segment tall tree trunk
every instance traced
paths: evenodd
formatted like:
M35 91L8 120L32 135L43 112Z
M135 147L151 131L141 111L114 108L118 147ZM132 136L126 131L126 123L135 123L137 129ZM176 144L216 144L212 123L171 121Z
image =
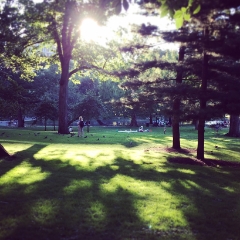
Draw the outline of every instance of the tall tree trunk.
M45 116L44 121L45 132L47 129L47 118Z
M203 160L204 158L204 136L205 128L206 112L205 114L207 103L206 95L207 87L207 76L208 60L208 56L206 52L204 51L203 55L202 66L202 80L201 87L200 106L199 116L198 131L198 140L197 155L197 159L199 159Z
M231 113L230 118L230 123L229 132L227 134L228 136L233 137L238 137L240 136L240 132L239 127L240 126L239 115L232 115Z
M172 126L173 144L172 148L176 149L180 149L181 148L180 143L180 132L179 121L180 107L181 101L180 97L176 97L174 100L173 105ZM181 46L179 50L179 60L178 58L179 63L183 62L184 58L185 50L185 46ZM177 73L176 81L176 85L178 85L182 83L182 77L183 73L182 70L178 70Z
M53 123L54 128L53 128L55 132L56 128L55 120L54 118Z
M19 107L18 112L18 126L19 128L23 128L24 126L24 118L22 114L22 110L21 107Z
M182 101L178 98L174 100L173 107L174 114L172 116L172 130L173 140L173 144L172 148L176 149L180 149L180 134L179 121L179 117L180 101Z
M67 111L68 89L68 85L70 74L69 67L73 49L75 41L73 41L73 21L71 18L71 13L76 2L69 0L65 1L65 7L63 21L62 29L60 35L57 28L56 19L53 24L55 28L54 35L57 45L57 49L59 57L61 64L61 78L59 84L60 84L59 93L59 122L58 133L64 134L68 134L69 132L67 118Z
M132 113L130 125L132 127L138 127L137 120L135 112L133 115Z
M150 112L150 119L149 123L152 124L153 124L152 115Z
M59 94L59 122L58 133L64 134L68 134L69 130L68 129L67 112L67 108L68 90L69 72L69 61L70 60L66 59L65 60L62 64L62 70L60 83Z
M86 121L87 127L87 131L89 134L90 130L90 120L88 120Z

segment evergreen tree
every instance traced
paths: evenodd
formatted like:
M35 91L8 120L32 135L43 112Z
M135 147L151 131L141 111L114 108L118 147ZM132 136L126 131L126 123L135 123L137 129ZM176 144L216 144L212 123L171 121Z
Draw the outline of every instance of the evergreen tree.
M182 81L180 86L174 86L169 80L169 89L166 84L160 89L158 84L158 91L153 91L153 86L159 81L154 81L150 83L142 80L137 82L135 78L135 86L147 87L148 91L154 94L162 92L162 99L175 99L175 110L171 113L181 117L198 119L198 143L197 158L204 159L204 133L205 121L213 117L219 117L224 115L223 109L217 109L218 103L223 100L223 96L217 83L223 72L216 73L213 64L216 60L216 54L222 54L217 58L223 60L228 56L223 52L230 48L228 37L233 33L229 27L229 18L233 18L234 14L227 8L231 7L238 6L237 2L226 3L222 1L217 1L211 2L202 2L202 10L192 18L192 22L184 26L181 30L174 33L166 33L164 38L182 42L185 46L185 60L177 64L168 64L158 60L144 62L136 64L136 60L133 68L124 72L130 77L134 77L139 76L141 72L151 68L159 68L177 72L173 80L176 81L181 76ZM180 99L182 104L181 109L188 113L187 117L180 113L179 103ZM145 27L141 30L141 34L145 35L151 32ZM238 39L236 34L233 39ZM129 81L129 86L134 84ZM226 38L226 31L228 31L228 35ZM179 139L176 133L176 139ZM240 28L235 28L235 31ZM223 34L225 30L225 37ZM195 105L196 110L193 109ZM178 148L178 141L176 145Z

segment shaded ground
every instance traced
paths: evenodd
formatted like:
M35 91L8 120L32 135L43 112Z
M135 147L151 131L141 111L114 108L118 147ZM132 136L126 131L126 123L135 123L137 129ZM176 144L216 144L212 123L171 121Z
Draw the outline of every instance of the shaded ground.
M0 143L0 158L9 157L10 155L2 145Z
M222 167L239 167L240 169L240 163L236 162L221 160L212 159L208 159L200 160L195 158L191 156L184 157L180 157L176 156L177 157L170 157L169 156L168 161L172 163L184 164L197 165L201 166ZM163 148L159 147L154 147L144 150L147 151L163 152L174 153L179 153L188 155L189 154L196 153L196 150L194 149L182 149L178 150L171 148L167 147Z

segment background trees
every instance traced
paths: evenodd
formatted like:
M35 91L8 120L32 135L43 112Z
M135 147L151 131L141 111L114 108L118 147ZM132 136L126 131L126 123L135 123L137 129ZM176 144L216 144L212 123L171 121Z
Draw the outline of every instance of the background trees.
M64 1L45 1L42 3L35 4L31 1L23 3L28 16L27 20L30 25L36 27L35 31L37 34L39 41L47 41L56 44L57 53L60 64L61 74L59 84L59 123L58 132L63 134L68 132L68 122L67 117L68 109L68 105L67 101L68 97L68 88L69 78L75 73L85 69L89 69L89 64L92 64L97 57L88 58L89 54L83 54L85 45L79 40L80 34L80 26L83 18L89 17L96 18L103 23L107 16L110 15L115 11L115 13L121 11L121 4L113 5L112 1L104 1L84 2L76 0L66 0ZM128 9L128 3L124 1L123 7ZM69 65L71 61L75 61L73 65Z
M132 41L120 38L125 30L119 31L119 40L109 43L108 47L81 41L80 25L84 17L95 17L98 21L103 23L110 15L121 10L120 1L102 1L83 3L77 0L51 1L45 1L37 4L32 1L20 1L4 1L0 16L3 24L0 29L0 65L1 69L0 76L3 84L0 88L0 103L3 110L2 115L10 117L14 111L14 118L18 118L19 127L23 125L24 116L35 111L39 117L52 118L44 109L48 104L58 107L59 133L68 133L68 126L81 115L85 115L85 119L89 120L94 117L125 116L132 116L131 124L137 126L136 115L150 116L160 108L164 115L172 117L173 148L180 149L180 138L179 121L192 119L198 122L198 147L197 158L204 159L204 133L205 121L214 117L222 117L225 113L232 114L231 119L237 119L231 122L229 135L238 137L239 125L237 121L239 113L239 43L239 2L218 0L210 1L161 1L162 16L169 12L176 20L179 29L174 31L158 31L157 27L150 24L142 24L138 31L141 35L134 36ZM56 47L57 51L53 50L51 58L47 58L36 52L37 44L44 43L51 43L51 50ZM158 47L160 37L170 42L178 43L178 51L166 51ZM46 70L50 60L60 65L59 75L55 64ZM151 7L156 10L157 3L152 0ZM113 78L118 78L121 84L113 82ZM128 3L123 1L124 8L128 9ZM40 64L41 60L46 60L45 64ZM18 8L14 7L14 3L18 3ZM31 80L35 82L27 82L22 80ZM82 76L76 74L81 71Z
M55 121L57 118L58 112L55 104L51 101L46 101L41 102L37 109L35 113L38 118L44 120L44 122L45 132L47 129L47 120L50 119L54 122L54 131L55 129Z
M146 101L150 100L150 95L142 89L147 89L156 99L157 93L162 91L161 99L169 98L174 100L172 102L173 105L171 114L174 120L173 135L173 147L180 148L179 135L179 119L190 118L198 120L198 143L197 158L204 159L204 135L205 121L213 117L222 117L224 114L223 108L219 108L219 103L223 101L223 93L221 85L225 82L228 86L226 75L228 70L221 70L221 60L226 62L229 57L234 61L236 54L226 54L225 49L230 49L229 38L229 33L234 39L238 39L238 31L239 27L231 23L232 15L237 14L237 10L230 10L229 7L236 7L240 5L237 3L220 1L210 2L201 1L201 12L195 12L196 15L192 16L191 22L185 24L180 31L165 33L165 39L181 42L179 54L179 63L172 64L156 59L149 61L149 59L142 60L136 59L135 60L132 68L121 73L128 77L126 86L132 88L137 87L139 91L134 91L134 97L140 99L141 93L139 92L144 92ZM171 79L168 78L169 88L165 85L157 85L155 84L160 82L155 79L151 81L147 80L138 76L144 76L143 72L146 74L148 70L156 68L170 72L175 71L175 76ZM145 28L139 31L142 35L151 34L153 29L156 36L156 28L143 26ZM234 101L232 97L229 110L225 108L225 112L231 110L230 106ZM233 42L234 49L238 52L238 48ZM126 48L128 51L134 49L134 45L130 48ZM177 85L172 84L170 80L174 80ZM154 83L156 87L157 91L153 91ZM239 99L235 99L235 103L239 102ZM135 49L141 49L138 47L135 45ZM161 77L159 81L163 82ZM239 53L237 57L239 60Z

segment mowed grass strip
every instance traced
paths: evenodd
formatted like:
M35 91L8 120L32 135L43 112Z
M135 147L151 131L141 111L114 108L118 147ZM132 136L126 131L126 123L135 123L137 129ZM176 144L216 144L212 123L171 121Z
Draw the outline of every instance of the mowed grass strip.
M237 239L240 235L240 202L239 198L240 190L240 168L226 167L206 167L192 165L171 163L167 160L177 157L192 158L196 157L197 137L197 132L191 127L182 126L181 131L181 144L183 149L189 149L185 153L171 152L164 150L172 146L171 128L167 128L167 132L163 135L163 128L150 128L151 132L137 133L119 133L118 130L129 130L129 128L99 127L90 127L90 133L85 133L86 138L80 138L69 135L60 135L53 131L44 131L40 128L32 128L20 130L15 128L0 128L0 143L12 154L12 158L0 160L0 239L131 239ZM211 128L206 128L205 154L207 158L239 162L240 140L226 137L227 128L216 134Z

